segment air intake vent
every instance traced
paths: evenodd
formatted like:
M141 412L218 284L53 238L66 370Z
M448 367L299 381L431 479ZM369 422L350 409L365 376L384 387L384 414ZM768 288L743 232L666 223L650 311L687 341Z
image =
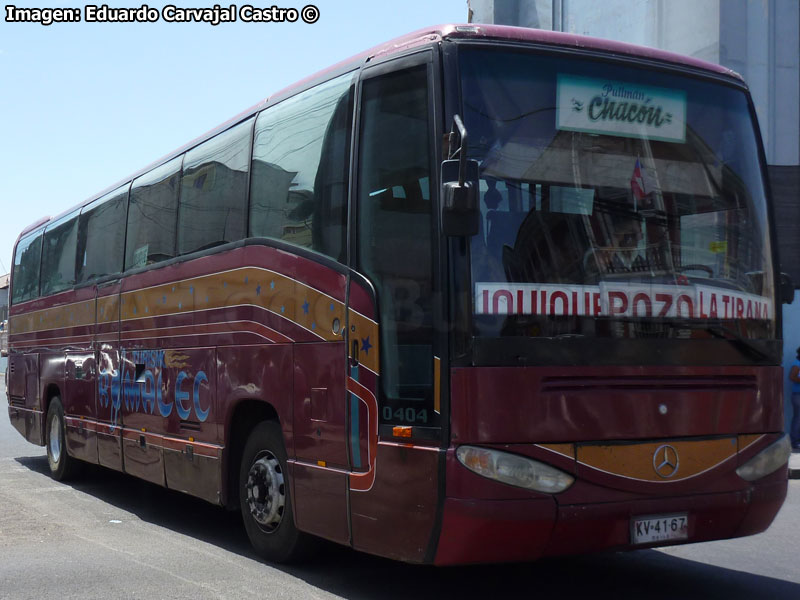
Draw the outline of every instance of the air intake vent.
M756 391L757 387L756 377L751 375L721 375L719 376L690 376L666 377L640 376L606 377L600 376L578 377L559 376L542 378L541 393L568 392L633 391L646 391L703 390Z

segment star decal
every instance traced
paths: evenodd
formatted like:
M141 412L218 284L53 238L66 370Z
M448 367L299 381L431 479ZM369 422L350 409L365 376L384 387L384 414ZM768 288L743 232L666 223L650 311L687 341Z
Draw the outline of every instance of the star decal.
M365 337L367 338L362 338L361 341L362 342L361 351L365 353L366 354L368 354L369 348L370 350L373 346L370 342L370 336Z
M259 296L260 296L261 290L261 286L259 283L256 288L256 295Z
M307 300L305 300L302 306L302 311L303 309L304 314L308 314L310 306Z
M273 290L275 289L275 284L274 280L270 282L270 289Z

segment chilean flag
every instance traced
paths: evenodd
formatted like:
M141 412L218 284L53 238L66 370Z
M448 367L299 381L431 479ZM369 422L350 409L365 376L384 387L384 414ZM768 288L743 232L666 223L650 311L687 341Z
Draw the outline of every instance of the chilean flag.
M635 203L637 203L646 197L644 182L641 169L641 165L639 159L637 158L630 182L631 189L633 194Z

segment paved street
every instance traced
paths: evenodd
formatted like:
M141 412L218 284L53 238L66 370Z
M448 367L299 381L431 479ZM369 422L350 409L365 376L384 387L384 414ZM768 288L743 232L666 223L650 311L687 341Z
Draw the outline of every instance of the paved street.
M0 598L327 598L370 599L559 597L564 598L663 598L675 599L800 598L800 480L791 481L788 500L769 532L750 538L666 549L540 561L536 564L438 569L400 564L329 546L312 563L301 567L276 568L258 561L252 553L237 515L135 479L95 468L75 483L59 484L49 478L44 449L28 444L8 423L5 392L0 385Z

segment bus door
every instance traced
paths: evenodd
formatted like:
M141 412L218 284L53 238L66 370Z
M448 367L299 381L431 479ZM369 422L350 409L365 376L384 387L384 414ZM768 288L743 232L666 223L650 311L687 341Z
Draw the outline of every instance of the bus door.
M96 397L97 423L97 461L100 465L121 471L123 470L121 436L123 423L121 410L122 402L119 327L120 310L119 301L120 282L116 280L95 286L96 292L96 323L94 341L97 393Z
M349 483L353 547L386 555L416 556L422 560L432 529L436 510L439 410L434 386L436 367L434 326L435 298L441 297L434 285L434 258L440 255L434 242L433 175L435 105L434 52L426 50L364 69L360 86L356 202L351 243L351 274L348 295L347 349L348 353L347 375L349 435L352 470ZM399 536L395 517L398 513L406 516Z

